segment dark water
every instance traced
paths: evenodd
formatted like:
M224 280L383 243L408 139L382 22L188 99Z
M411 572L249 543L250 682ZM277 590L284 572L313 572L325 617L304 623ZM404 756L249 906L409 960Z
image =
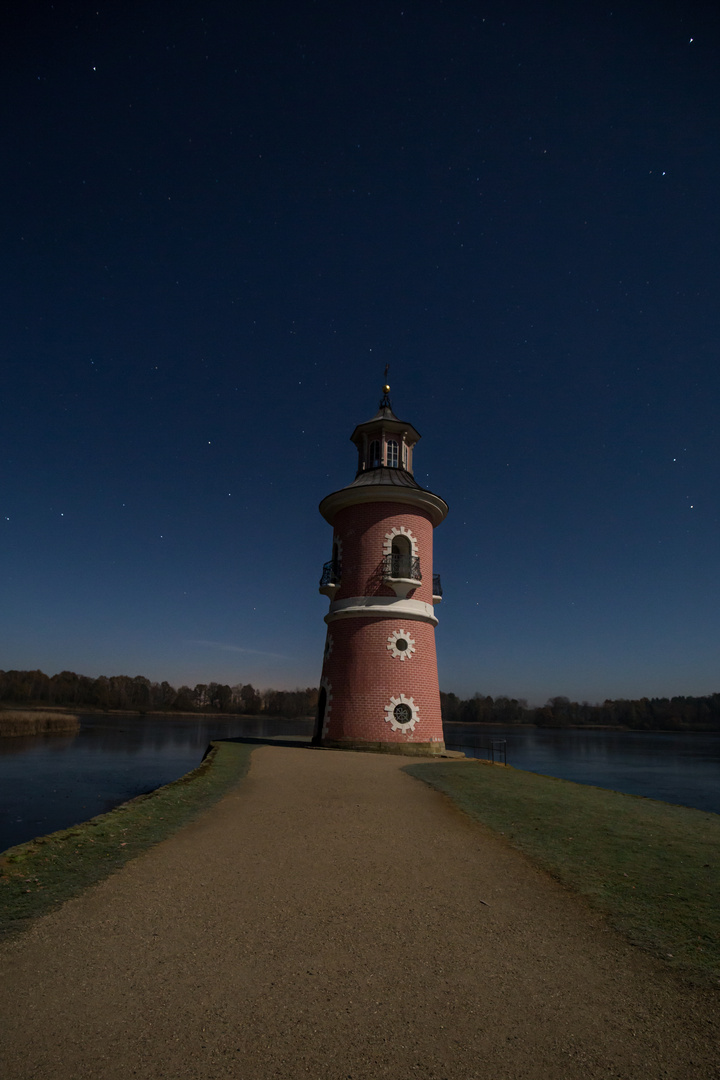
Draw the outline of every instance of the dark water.
M0 739L0 851L15 844L84 821L138 795L172 781L198 765L210 740L241 735L259 737L310 735L312 723L305 721L134 718L101 716L83 717L80 734ZM495 737L507 739L507 764L532 771L720 813L720 735L591 731L561 731L477 725L446 725L445 734L447 746L466 749Z
M81 717L81 729L78 735L65 735L0 738L0 850L41 835L76 824L174 780L198 766L211 739L239 736L267 737L311 734L311 722L259 718L251 720L223 719L188 720L97 715Z
M556 730L478 725L445 725L445 741L449 748L462 748L468 756L487 756L487 751L467 749L494 739L506 739L507 764L521 769L720 813L720 734L690 733L622 732L587 730Z

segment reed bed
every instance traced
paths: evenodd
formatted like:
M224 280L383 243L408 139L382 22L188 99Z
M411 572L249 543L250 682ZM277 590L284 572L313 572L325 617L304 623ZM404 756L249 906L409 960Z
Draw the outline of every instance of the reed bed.
M79 731L80 727L79 719L76 715L60 712L56 712L24 710L8 710L0 712L0 737L7 737L75 732Z

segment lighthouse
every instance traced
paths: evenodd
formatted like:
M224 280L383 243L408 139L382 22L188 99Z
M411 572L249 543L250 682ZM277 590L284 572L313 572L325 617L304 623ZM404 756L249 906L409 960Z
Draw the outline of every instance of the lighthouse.
M319 591L331 601L325 620L327 626L314 743L330 747L412 754L444 753L435 641L436 607L442 596L439 576L433 574L433 531L446 517L449 508L443 499L419 486L413 475L413 455L420 436L413 425L398 419L391 408L389 385L385 385L377 414L355 428L350 438L357 450L357 472L353 482L323 498L319 510L333 530L331 559L324 564Z

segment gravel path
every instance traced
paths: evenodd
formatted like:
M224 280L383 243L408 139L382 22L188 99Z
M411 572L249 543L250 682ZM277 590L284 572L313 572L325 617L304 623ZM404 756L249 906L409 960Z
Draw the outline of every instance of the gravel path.
M625 944L583 905L502 841L458 812L442 795L402 773L403 760L386 756L264 746L254 752L249 777L202 818L0 948L1 1075L7 1080L202 1078L208 1080L431 1078L435 1080L591 1080L595 1078L705 1080L720 1077L716 995L686 989L660 965Z

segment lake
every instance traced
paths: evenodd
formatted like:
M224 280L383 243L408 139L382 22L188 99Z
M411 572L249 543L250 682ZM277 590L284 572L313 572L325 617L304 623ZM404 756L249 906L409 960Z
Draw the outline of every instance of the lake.
M262 718L242 719L135 717L98 715L81 717L81 731L76 735L0 738L0 851L34 837L76 824L173 780L198 766L210 740L244 735L261 738L310 736L312 722ZM507 739L507 764L528 770L720 813L720 734L556 730L478 725L446 725L445 735L448 748L463 748L469 756L485 756L477 746L489 739Z
M720 733L656 732L550 729L508 726L449 724L444 727L447 748L462 748L468 756L487 756L486 751L473 749L478 744L497 739L507 739L507 763L515 767L560 778L720 813Z

